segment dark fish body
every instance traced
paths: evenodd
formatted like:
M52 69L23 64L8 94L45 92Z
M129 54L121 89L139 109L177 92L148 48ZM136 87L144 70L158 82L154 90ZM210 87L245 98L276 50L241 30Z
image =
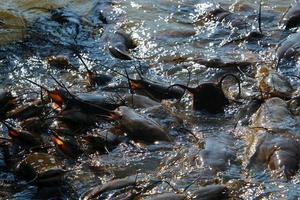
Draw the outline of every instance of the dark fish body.
M264 133L259 133L255 136L256 138L254 143L255 147L255 151L250 159L250 164L257 163L264 163L270 168L268 169L279 171L284 176L288 178L292 176L297 172L299 168L300 158L300 143L289 138L274 134L263 132Z
M111 0L99 0L93 8L92 11L92 19L93 23L97 25L97 24L104 25L112 23L112 21L109 14L111 13L113 4Z
M291 59L291 58L299 53L300 43L300 34L299 32L297 33L292 34L285 39L280 42L276 51L277 59L278 57L278 63L281 59L285 58L287 59Z
M16 173L18 177L27 181L34 181L39 187L46 186L54 186L59 187L62 182L63 178L63 173L64 175L66 171L62 169L60 163L53 157L52 156L45 153L34 153L30 154L25 158L21 161L19 163L16 168Z
M102 185L94 187L94 188L88 191L80 197L80 200L88 200L96 197L99 196L105 192L123 188L129 186L135 185L137 180L136 181L136 176L130 176L120 179L116 179L108 182Z
M233 27L243 27L247 26L247 24L244 17L239 15L235 13L233 13L221 7L219 7L207 13L205 17L206 20L213 20L215 21L224 23L229 25Z
M160 105L160 103L149 98L149 97L141 95L135 94L127 94L122 98L124 98L126 105L130 106L128 107L141 108L147 108Z
M109 36L109 50L112 55L116 58L118 58L122 60L130 60L132 59L130 55L129 56L129 51L130 49L134 49L136 46L130 35L121 30L117 30L119 31L116 31Z
M15 98L16 97L13 97L11 93L2 89L0 89L0 120L3 119L7 118L7 112L15 108L16 107Z
M147 96L154 100L159 101L161 101L165 99L180 99L182 96L184 92L184 89L176 87L172 87L166 86L162 83L151 82L143 80L132 80L131 83L133 89L136 93Z
M297 27L300 25L300 3L295 3L297 4L292 5L285 15L284 20L285 29L288 30L292 28Z
M113 134L109 131L100 132L100 133L96 135L88 135L83 137L88 143L89 148L92 152L97 151L101 153L105 153L108 150L110 150L116 147L121 141L121 137L117 136Z
M215 113L222 112L224 111L224 107L229 104L229 101L220 87L212 83L204 83L197 87L193 93L193 109L196 110L200 111L202 110L207 111L211 113Z
M148 143L152 143L156 141L164 141L171 142L172 140L168 133L156 122L152 119L137 113L132 109L124 106L122 106L118 109L117 113L121 116L120 123L121 125L131 139L141 141Z
M175 200L183 200L187 199L187 196L183 194L169 193L163 193L159 194L155 194L142 198L144 200L172 200L170 199Z
M224 135L217 138L211 137L206 139L205 146L205 148L200 152L199 157L201 162L201 166L205 168L208 168L214 171L214 172L226 170L229 165L228 163L229 163L235 159L235 152L231 148L233 145L233 138L230 136Z
M194 195L193 199L198 200L219 200L226 199L226 190L227 190L225 186L223 185L210 185L203 187L198 190L195 193L194 191Z

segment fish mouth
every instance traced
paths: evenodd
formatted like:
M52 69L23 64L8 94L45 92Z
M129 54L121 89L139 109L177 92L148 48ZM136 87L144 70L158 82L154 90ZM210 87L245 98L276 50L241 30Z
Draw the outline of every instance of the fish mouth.
M13 130L9 130L8 135L13 138L14 137L19 137L20 135L21 134L17 131Z
M63 104L64 100L63 99L59 93L58 91L54 90L55 91L48 92L48 94L51 99L57 106L61 108Z
M59 146L64 146L64 144L63 140L55 136L53 136L52 139L53 143Z
M122 119L122 116L116 111L117 112L112 112L109 114L109 118L113 120L118 120Z
M136 82L136 81L129 80L131 81L129 81L130 83L132 91L133 90L137 90L141 89L141 84Z

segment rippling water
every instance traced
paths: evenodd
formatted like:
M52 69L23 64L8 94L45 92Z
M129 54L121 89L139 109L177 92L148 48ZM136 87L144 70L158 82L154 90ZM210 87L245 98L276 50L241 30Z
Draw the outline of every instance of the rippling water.
M173 83L189 84L193 86L206 81L215 81L224 73L239 73L236 69L207 68L201 64L188 60L203 59L221 59L227 62L240 61L273 63L275 56L275 48L279 41L290 34L279 30L278 24L283 13L293 1L284 1L276 0L262 1L262 29L266 37L258 42L226 43L258 28L257 15L259 5L257 1L240 1L170 0L124 0L114 1L112 7L108 7L105 12L109 24L103 29L89 25L88 22L98 22L93 9L98 0L83 1L79 0L50 1L32 0L0 0L0 87L12 90L21 97L28 98L33 97L32 90L38 91L40 89L21 78L26 77L48 87L53 87L57 84L48 74L54 75L74 92L86 92L83 82L85 77L80 73L85 71L84 66L76 57L71 47L78 46L89 67L100 72L111 72L115 76L109 87L125 84L127 80L107 69L113 69L123 73L126 66L134 77L135 71L133 66L141 67L144 77L163 82L167 85ZM181 191L195 180L200 179L187 190L191 193L200 186L215 183L224 184L232 188L232 199L297 199L300 195L299 183L300 181L299 172L289 180L278 179L265 167L261 169L249 169L244 167L246 143L243 132L235 133L236 119L240 106L235 104L225 109L225 114L211 115L200 113L191 113L191 96L185 95L178 107L169 107L169 102L164 102L165 111L158 109L145 109L141 111L159 121L177 139L174 144L160 144L136 147L123 143L106 155L93 154L83 156L76 161L62 159L66 168L74 170L66 174L67 184L62 189L60 198L65 199L72 198L76 199L87 190L107 180L140 173L141 177L160 177L168 182ZM0 168L5 170L0 173L0 197L11 199L31 199L37 191L36 187L17 180L12 171L3 167L0 148ZM128 32L137 44L136 48L129 53L137 59L130 61L121 61L111 56L108 50L109 37L114 31L120 29ZM213 22L204 22L201 18L207 11L216 6L218 2L225 8L237 13L245 20L245 27L234 28ZM73 23L65 27L51 20L48 9L62 7L84 18L79 29ZM49 67L45 61L49 55L64 55L69 57L74 66L78 67L78 71L67 71ZM201 158L204 149L212 153L219 162L213 164L211 169L206 169ZM253 96L252 82L245 79L242 84L244 98ZM288 65L279 69L286 74L299 74L299 66L292 68ZM152 193L172 190L167 184L163 184L153 189ZM178 127L187 126L196 136L198 140ZM238 92L235 85L229 88L229 95L235 96ZM254 74L254 67L241 69L249 74ZM292 80L293 87L299 86L296 80ZM168 165L174 158L179 159L172 165ZM99 87L96 92L103 92L104 88ZM217 155L223 155L226 159L222 160ZM3 126L2 135L7 136Z

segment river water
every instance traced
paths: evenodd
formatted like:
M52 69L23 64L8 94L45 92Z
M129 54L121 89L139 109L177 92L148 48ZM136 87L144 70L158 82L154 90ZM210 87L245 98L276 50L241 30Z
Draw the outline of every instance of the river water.
M250 0L246 1L232 0L221 1L191 0L116 0L102 11L108 23L104 26L92 26L100 21L94 9L99 0L56 0L49 1L33 0L0 0L0 87L11 91L20 98L27 99L35 95L33 91L41 90L21 77L25 77L49 88L57 86L50 74L56 77L74 92L86 92L84 72L85 68L75 55L72 47L76 46L80 51L89 68L101 73L113 74L114 78L108 86L96 88L95 93L111 92L114 87L127 85L126 79L109 69L124 73L126 67L131 75L138 77L135 67L141 69L144 77L168 85L176 83L193 86L209 81L216 81L225 73L234 73L242 79L242 96L246 99L256 95L253 82L242 76L235 67L223 68L214 67L208 68L194 60L199 59L205 60L220 59L225 62L243 61L252 63L251 67L240 68L246 74L255 75L256 63L268 65L274 63L276 45L292 32L284 31L279 25L282 15L293 2L276 0L262 1L262 30L265 36L260 40L245 42L230 42L231 40L239 38L253 30L258 30L257 16L260 2ZM108 153L103 155L96 153L81 156L74 160L60 156L65 168L71 170L65 176L67 182L53 199L77 199L87 190L108 180L138 174L142 177L158 177L167 181L180 191L196 180L188 189L186 193L191 195L201 186L212 184L224 184L229 188L231 199L300 199L300 172L288 179L277 176L266 166L251 168L246 167L247 159L246 153L247 147L246 132L236 131L237 117L242 105L234 103L225 108L224 113L214 115L205 113L191 112L191 96L187 93L179 103L166 101L162 102L164 109L159 108L143 109L139 111L155 119L176 138L174 143L133 146L123 142ZM34 199L38 189L35 184L29 184L16 178L13 169L7 169L4 162L3 153L1 148L0 161L0 199ZM112 57L108 50L112 33L121 29L130 35L138 46L129 52L135 59L128 61ZM206 21L200 17L220 3L222 7L239 14L241 26L235 27L218 22ZM51 19L49 9L62 8L81 17L79 24L73 23L63 25ZM52 55L65 55L77 69L76 71L51 68L45 60ZM299 64L283 63L278 70L286 75L299 75ZM228 95L234 98L237 94L237 85L232 81L226 81L225 85ZM173 190L167 184L162 184L150 191L151 194ZM203 149L207 150L209 159L216 162L209 167L205 166ZM300 87L295 78L289 78L294 88ZM6 128L1 127L2 136L7 137ZM197 140L181 127L192 131ZM125 89L117 92L129 92ZM53 147L48 153L54 153Z

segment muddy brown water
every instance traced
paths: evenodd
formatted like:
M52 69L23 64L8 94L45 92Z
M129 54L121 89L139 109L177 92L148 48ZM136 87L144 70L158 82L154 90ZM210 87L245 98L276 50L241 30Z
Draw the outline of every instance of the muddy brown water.
M230 42L258 28L257 17L258 1L250 1L158 0L126 0L114 1L111 6L108 0L102 1L104 6L102 10L107 24L103 24L94 9L99 0L84 1L78 0L51 1L29 0L0 0L0 87L10 90L24 100L37 96L34 92L40 89L21 78L26 77L50 88L56 86L55 81L48 74L55 76L74 92L87 92L82 73L85 69L72 50L74 46L79 49L89 68L99 72L113 75L113 80L105 87L96 87L95 93L107 94L112 88L127 84L125 78L115 73L111 69L124 73L125 66L133 78L138 77L133 66L141 69L144 77L169 85L176 83L194 86L207 81L216 81L225 73L234 73L242 79L242 95L245 100L258 94L253 81L243 75L235 68L207 68L196 60L220 59L225 62L243 61L253 63L250 67L240 68L245 73L252 77L256 70L256 63L267 66L274 63L276 45L295 30L285 31L278 25L282 15L293 1L284 1L276 0L262 1L262 29L265 36L259 40L244 42ZM57 156L62 162L65 169L72 170L65 174L66 183L60 187L52 199L77 199L85 192L93 187L112 179L138 174L145 178L160 178L167 181L176 188L181 191L195 180L199 180L188 188L190 196L201 186L212 184L224 184L229 188L231 199L300 199L300 173L296 172L291 178L287 179L278 176L264 164L247 167L248 133L247 116L240 112L247 102L227 106L224 113L214 115L200 112L191 112L191 96L186 93L180 103L165 101L162 107L145 108L138 111L160 123L174 137L174 144L162 143L150 145L133 146L125 142L120 144L107 154L94 153L71 159L55 153L53 148L48 149L49 153ZM4 150L0 148L0 199L35 199L40 192L35 184L28 184L15 176L13 168L7 169L4 159ZM128 61L112 57L108 50L113 32L122 30L130 34L138 46L129 52L135 59ZM201 16L213 8L219 1L224 8L241 15L238 21L248 25L235 27L223 23L201 20ZM298 62L282 61L279 67L280 73L287 77L295 91L294 97L300 85L299 80L288 75L300 75ZM77 70L66 70L50 67L45 59L52 55L65 55ZM72 16L81 16L71 23L61 24L52 19L47 9L63 8ZM237 93L237 85L232 81L226 81L225 87L232 99ZM163 183L151 190L152 194L173 191L167 184ZM1 127L1 136L7 137L6 127ZM105 129L108 124L98 124L99 129ZM191 130L198 140L182 128ZM300 124L300 119L294 116L295 123ZM117 90L120 94L129 92L125 90ZM237 120L242 121L236 129ZM300 131L292 125L295 132ZM174 159L178 161L170 165Z

